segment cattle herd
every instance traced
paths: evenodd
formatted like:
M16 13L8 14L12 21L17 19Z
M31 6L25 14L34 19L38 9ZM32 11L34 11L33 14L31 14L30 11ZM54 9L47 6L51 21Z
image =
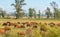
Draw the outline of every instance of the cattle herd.
M17 37L21 37L22 34L24 37L57 37L57 36L60 36L58 34L60 34L59 31L60 30L60 23L55 24L54 22L47 23L45 22L45 23L39 22L38 24L37 22L16 22L16 23L12 23L12 22L4 22L4 23L2 23L2 26L5 26L3 28L0 28L0 35L2 35L5 34L6 35L6 33L8 33L8 30L9 32L12 31L13 32L14 29L16 29L16 31L17 31L17 29L20 29L21 30L21 29L26 29L24 31L21 31L16 33L18 35ZM11 26L13 26L13 31ZM55 33L54 31L56 31ZM52 35L50 35L51 33ZM55 34L53 35L53 34ZM57 31L56 30L57 30ZM37 36L36 35L37 35ZM38 36L39 35L39 36ZM49 35L49 36L48 36Z

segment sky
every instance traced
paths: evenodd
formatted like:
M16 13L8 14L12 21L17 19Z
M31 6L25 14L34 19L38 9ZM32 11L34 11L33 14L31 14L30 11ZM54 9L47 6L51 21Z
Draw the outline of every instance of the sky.
M52 7L50 6L50 2L55 1L58 5L60 9L60 0L25 0L26 5L22 7L24 8L23 9L27 12L28 12L28 9L31 8L35 8L36 11L41 10L42 12L47 8L45 7L50 7L52 10ZM10 5L13 3L15 3L15 0L0 0L0 8L2 8L8 12L14 12L15 10L16 9L12 6Z

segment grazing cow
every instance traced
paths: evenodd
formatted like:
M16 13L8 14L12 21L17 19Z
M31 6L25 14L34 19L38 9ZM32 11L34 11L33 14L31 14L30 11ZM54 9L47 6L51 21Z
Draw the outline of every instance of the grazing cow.
M31 27L31 24L27 23L27 27Z
M42 36L43 37L47 37L48 31L48 29L44 26L46 25L41 25L40 28L40 33Z
M33 28L37 28L38 23L34 22L30 22L31 26L33 26Z
M50 27L54 27L55 25L56 24L52 22L47 25L50 25Z
M46 21L44 24L45 25L47 25Z
M0 28L0 34L5 34L6 31L5 28Z
M16 25L15 26L16 28L20 28L20 26Z
M15 28L25 28L25 26L23 25L14 25Z
M14 28L20 28L20 26L14 23Z
M4 26L5 26L8 24L6 23L1 24Z
M18 32L18 35L25 35L25 32Z
M39 23L35 22L30 22L31 25L37 25Z
M17 22L17 24L20 24L20 22Z
M22 28L25 28L25 26L23 25L19 26Z
M11 22L7 22L7 25L10 26L11 26Z
M57 26L60 26L60 23L58 23Z
M33 28L37 28L36 24L35 26L34 24Z
M10 24L9 22L10 26L13 26L18 24L19 23L14 23L10 22Z
M22 23L24 25L28 23Z
M4 26L11 26L11 23L10 22L6 22L6 23L1 24Z
M45 26L43 25L41 25L40 28L40 30L46 32L47 30Z
M14 27L14 28L18 25L14 24L13 23Z
M39 24L41 25L43 23L40 22Z
M31 25L29 22L25 22L24 25L26 25L28 27L32 26Z

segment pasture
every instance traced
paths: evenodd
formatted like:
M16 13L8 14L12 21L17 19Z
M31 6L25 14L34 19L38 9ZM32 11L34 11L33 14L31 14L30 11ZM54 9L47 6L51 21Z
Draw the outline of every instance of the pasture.
M60 21L58 20L31 20L17 19L0 19L0 37L60 37ZM5 25L5 23L6 23L6 24Z

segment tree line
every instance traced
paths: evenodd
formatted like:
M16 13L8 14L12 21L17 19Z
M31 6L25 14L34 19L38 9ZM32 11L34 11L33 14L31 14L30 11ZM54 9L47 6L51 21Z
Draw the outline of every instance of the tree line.
M28 11L29 11L27 15L24 10L21 8L25 5L27 5L25 2L24 4L25 0L15 0L15 3L12 3L11 6L14 6L16 11L11 15L15 14L13 15L17 18L16 19L25 17L25 16L29 18L40 18L38 19L42 18L42 14L40 13L42 13L39 9L38 11L38 15L37 13L35 9L36 8L29 8ZM50 4L53 10L53 13L49 7L46 8L45 12L45 16L44 17L48 18L46 19L52 18L56 19L60 18L60 11L58 7L58 4L56 2L52 1ZM0 10L0 17L1 15L4 19L4 17L6 13L4 10Z

